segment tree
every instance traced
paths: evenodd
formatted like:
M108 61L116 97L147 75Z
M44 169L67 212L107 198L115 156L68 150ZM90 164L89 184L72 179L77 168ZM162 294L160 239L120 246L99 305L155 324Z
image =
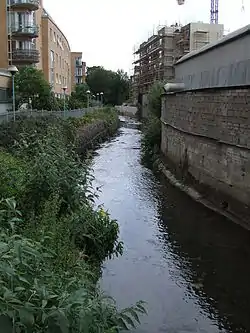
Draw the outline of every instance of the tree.
M76 84L75 90L71 95L69 99L68 106L69 104L69 109L75 109L82 108L87 106L87 92L89 89L88 85L85 83L77 85Z
M119 105L123 103L127 99L129 95L129 79L127 73L121 70L119 70L116 72L109 70L107 70L100 66L95 66L87 69L87 77L86 81L92 93L96 94L102 92L104 93L104 101L106 104Z
M55 98L52 92L51 86L46 80L42 71L37 69L34 67L22 67L18 72L15 77L15 85L17 104L18 105L25 103L29 103L31 99L32 108L37 109L52 109L55 102Z

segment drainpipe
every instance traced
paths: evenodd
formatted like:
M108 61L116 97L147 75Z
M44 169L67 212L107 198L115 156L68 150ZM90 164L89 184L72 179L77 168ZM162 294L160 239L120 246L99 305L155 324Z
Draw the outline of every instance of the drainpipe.
M166 93L172 93L182 91L185 89L185 84L183 83L168 83L164 85L164 89Z

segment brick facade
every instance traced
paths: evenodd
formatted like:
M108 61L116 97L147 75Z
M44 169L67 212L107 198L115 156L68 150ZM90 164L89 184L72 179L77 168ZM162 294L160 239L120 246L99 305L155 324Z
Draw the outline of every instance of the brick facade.
M181 165L184 161L187 165L188 171L198 182L209 186L232 198L245 204L250 206L250 89L213 89L164 95L162 101L162 152L177 165Z

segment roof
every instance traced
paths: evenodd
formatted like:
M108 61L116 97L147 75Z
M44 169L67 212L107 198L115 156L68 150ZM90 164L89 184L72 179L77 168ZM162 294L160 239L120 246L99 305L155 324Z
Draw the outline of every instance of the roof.
M176 66L177 65L194 57L198 56L203 53L208 52L213 49L221 46L225 44L230 43L235 40L240 38L246 35L250 34L250 25L248 25L235 31L229 34L217 41L209 44L199 49L200 50L193 51L184 56L179 60L176 62Z
M0 68L0 76L11 77L11 76L10 72L6 69Z

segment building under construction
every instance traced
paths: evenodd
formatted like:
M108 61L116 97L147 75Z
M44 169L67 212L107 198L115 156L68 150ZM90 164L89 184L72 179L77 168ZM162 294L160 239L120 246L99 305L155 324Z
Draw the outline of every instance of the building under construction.
M177 24L169 26L165 26L158 29L157 33L152 35L147 41L143 42L135 52L137 58L134 62L134 74L132 77L132 92L134 100L138 100L138 96L146 94L152 84L156 81L172 82L175 78L174 67L174 63L186 54L192 51L200 49L202 47L223 37L224 27L222 24L207 24L200 22L196 23L191 23L182 27Z
M188 53L199 49L210 43L214 42L222 38L224 33L224 24L213 24L198 22L194 23L190 23L186 25L181 28L179 33L174 35L174 62L178 61L180 58Z
M174 66L173 68L174 60L174 34L179 33L181 28L177 24L169 27L166 26L162 27L146 41L141 44L134 54L138 57L134 62L134 74L132 79L132 83L135 90L135 92L145 94L154 81L162 81L166 80L169 81L174 79Z

